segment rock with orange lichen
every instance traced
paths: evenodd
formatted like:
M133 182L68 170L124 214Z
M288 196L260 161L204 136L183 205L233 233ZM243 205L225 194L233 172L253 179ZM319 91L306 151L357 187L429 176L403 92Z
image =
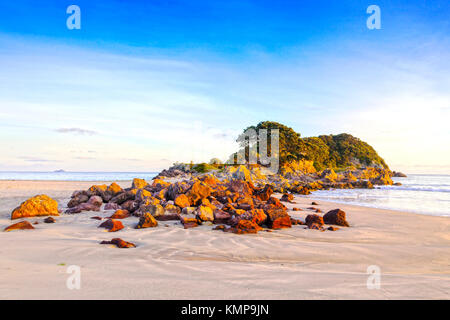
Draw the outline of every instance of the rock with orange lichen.
M27 217L46 216L59 216L58 203L54 200L46 195L37 195L25 201L11 213L11 219L15 219Z
M158 189L158 190L166 188L170 186L171 185L170 183L165 181L161 179L154 179L152 185L152 187Z
M104 228L108 230L110 232L115 232L120 230L124 228L124 227L121 221L110 219L109 219L98 226L100 227L98 228Z
M158 223L151 213L148 212L141 216L139 222L136 227L136 229L147 228L153 227L157 227L158 225Z
M241 220L234 226L223 230L226 232L230 232L234 233L239 234L258 233L257 232L264 229L254 222L250 220Z
M206 198L210 195L212 191L210 187L206 184L202 182L198 181L192 185L192 186L190 190L186 194L189 199L190 204L192 205L196 205L201 202L202 199Z
M201 206L197 207L196 212L197 219L198 219L201 221L214 221L214 217L213 210L209 207L203 205L199 205Z
M103 241L99 244L111 244L115 245L119 248L134 248L137 246L133 243L125 241L120 238L114 238L110 241Z
M181 194L177 196L174 201L175 205L176 205L183 209L183 208L191 206L190 205L189 199L185 194Z
M16 223L9 226L4 229L5 233L6 232L14 230L21 230L30 229L34 229L34 228L30 222L26 221L22 221L17 223Z
M140 189L146 187L148 184L144 179L134 178L132 184L132 189Z
M112 194L114 196L119 193L123 192L123 189L116 183L114 182L109 185L106 190Z
M273 187L270 185L266 184L264 188L255 190L254 193L254 197L262 201L266 201L270 198L274 191L273 192Z
M290 228L292 225L291 218L287 213L284 208L281 208L276 206L272 204L266 204L264 207L264 212L266 213L267 217L266 222L265 222L269 228L273 229Z
M118 209L120 210L116 210L114 214L110 216L110 219L121 219L128 218L130 215L129 211L124 209Z

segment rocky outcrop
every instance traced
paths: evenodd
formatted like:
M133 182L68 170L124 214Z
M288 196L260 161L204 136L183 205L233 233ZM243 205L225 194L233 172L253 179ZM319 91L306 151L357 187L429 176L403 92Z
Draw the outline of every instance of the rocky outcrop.
M41 216L59 216L58 203L54 200L46 195L37 195L25 201L18 207L12 211L11 216L11 220L21 218Z

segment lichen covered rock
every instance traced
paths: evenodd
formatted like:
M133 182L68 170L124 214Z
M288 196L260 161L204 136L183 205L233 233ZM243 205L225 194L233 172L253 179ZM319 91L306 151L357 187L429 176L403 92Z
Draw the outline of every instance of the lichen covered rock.
M11 219L15 219L28 217L45 216L59 216L58 203L54 200L48 196L43 194L35 196L25 201L11 213Z

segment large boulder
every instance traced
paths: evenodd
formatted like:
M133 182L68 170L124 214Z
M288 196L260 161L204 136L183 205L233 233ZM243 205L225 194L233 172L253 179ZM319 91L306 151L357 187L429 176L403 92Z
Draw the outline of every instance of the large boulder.
M348 222L346 220L346 213L342 210L339 209L335 209L328 212L323 216L323 220L325 224L330 224L348 227L350 226Z
M48 196L43 194L35 196L25 201L18 207L12 211L11 215L11 219L15 219L28 217L45 216L59 216L58 203L54 200Z

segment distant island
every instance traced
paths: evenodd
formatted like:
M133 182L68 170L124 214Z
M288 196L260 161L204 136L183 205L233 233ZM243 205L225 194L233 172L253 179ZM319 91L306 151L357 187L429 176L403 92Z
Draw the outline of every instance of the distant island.
M65 170L61 169L53 171L56 173L60 173L67 172Z

